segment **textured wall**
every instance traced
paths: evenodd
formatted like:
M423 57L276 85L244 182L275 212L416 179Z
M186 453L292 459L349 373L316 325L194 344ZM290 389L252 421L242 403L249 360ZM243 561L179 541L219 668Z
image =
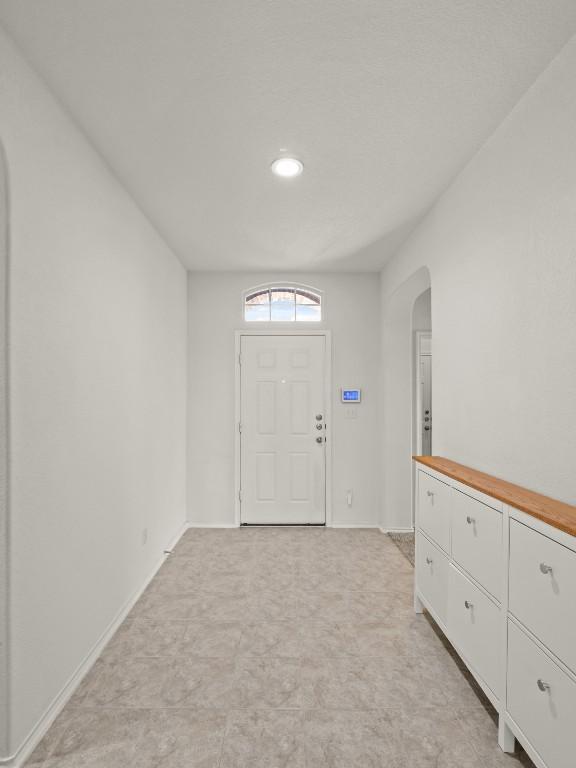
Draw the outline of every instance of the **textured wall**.
M576 356L573 351L576 322L576 103L573 92L576 78L576 39L572 40L534 85L492 137L449 188L410 239L382 273L384 336L393 304L411 276L425 264L430 270L432 291L434 452L566 501L576 503L576 433L570 422L576 395ZM382 521L410 518L410 484L404 481L408 456L404 447L407 424L396 424L386 438L402 447L400 454L384 456L385 501ZM394 419L395 403L388 403L385 425ZM396 388L410 383L391 372Z
M190 273L189 278L189 468L188 513L190 521L208 524L233 523L235 494L234 481L234 391L235 379L234 330L255 326L243 323L242 296L245 290L273 279L286 279L311 285L324 290L325 302L324 322L314 324L314 329L325 328L333 332L333 369L332 384L333 424L329 426L333 436L333 521L337 524L376 524L378 520L379 497L378 458L379 447L378 420L379 316L379 275L344 275L312 274L287 275L223 273ZM344 419L344 407L339 401L340 386L359 386L365 388L357 419ZM346 491L353 489L353 507L346 506Z
M144 581L185 519L186 276L184 269L5 37L0 35L0 134L5 146L10 175L11 209L10 319L11 557L11 752L16 750L121 608ZM148 542L142 544L142 529L148 528Z

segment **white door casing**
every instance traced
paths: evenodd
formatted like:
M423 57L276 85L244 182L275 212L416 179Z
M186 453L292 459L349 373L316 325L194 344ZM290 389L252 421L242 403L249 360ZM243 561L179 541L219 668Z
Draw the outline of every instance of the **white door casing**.
M327 428L325 365L327 340L323 334L304 335L244 334L240 336L240 416L239 433L240 463L240 523L245 524L323 524L326 520L326 440Z
M430 332L417 331L415 335L416 396L415 413L416 425L416 444L415 448L418 455L431 455L432 451L432 340Z

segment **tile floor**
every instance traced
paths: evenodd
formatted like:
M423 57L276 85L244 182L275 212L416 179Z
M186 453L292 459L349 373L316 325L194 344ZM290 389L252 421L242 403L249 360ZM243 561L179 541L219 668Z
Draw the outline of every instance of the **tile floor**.
M390 538L377 531L300 528L244 528L219 530L194 529L187 532L27 764L27 768L411 768L514 768L531 764L523 753L507 757L497 748L494 714L425 616L415 616L412 610L412 566Z

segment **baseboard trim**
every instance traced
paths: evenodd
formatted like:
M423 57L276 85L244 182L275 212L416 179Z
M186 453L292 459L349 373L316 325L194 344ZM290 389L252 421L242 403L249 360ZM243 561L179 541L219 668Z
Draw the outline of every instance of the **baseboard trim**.
M415 530L414 527L390 528L386 528L380 527L380 531L385 534L392 533L414 533Z
M53 700L44 714L30 732L23 742L12 756L0 758L0 766L7 768L21 768L40 742L50 727L61 712L108 642L134 606L167 558L167 553L173 549L189 526L187 522L180 527L177 534L172 537L163 554L142 585L123 606L94 645L88 654Z
M327 527L343 529L378 529L379 525L372 523L356 523L352 524L342 523L332 523L332 525Z
M234 523L214 523L192 522L187 522L186 528L214 528L218 529L231 528L238 528L239 526Z

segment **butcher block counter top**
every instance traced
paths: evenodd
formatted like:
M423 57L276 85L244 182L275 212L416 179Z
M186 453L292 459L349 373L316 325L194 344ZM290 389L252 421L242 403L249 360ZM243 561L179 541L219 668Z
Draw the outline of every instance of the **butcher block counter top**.
M484 473L439 456L413 456L414 461L422 465L445 475L461 483L501 501L571 535L576 537L576 506L561 502L522 487Z

